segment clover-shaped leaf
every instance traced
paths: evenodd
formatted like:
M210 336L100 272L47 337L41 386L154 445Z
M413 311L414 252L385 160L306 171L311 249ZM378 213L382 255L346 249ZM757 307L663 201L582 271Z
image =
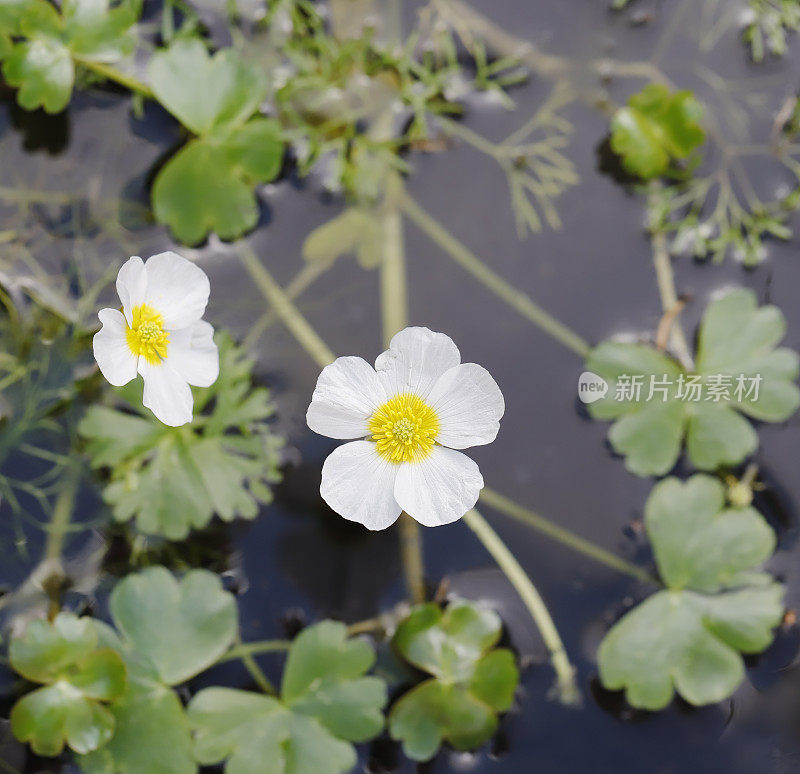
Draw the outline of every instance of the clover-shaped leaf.
M196 136L162 167L153 185L153 202L156 219L170 226L178 238L188 244L198 244L213 230L223 239L233 239L254 226L258 218L258 205L253 193L254 185L272 180L280 171L283 153L280 127L275 120L254 116L267 91L266 76L260 68L247 62L230 49L210 56L201 41L180 39L152 58L149 69L150 82L159 101Z
M690 588L700 592L711 593L738 585L738 577L769 558L775 549L775 534L758 511L751 507L734 508L725 506L725 490L719 480L703 475L696 475L684 483L674 478L664 480L654 487L645 507L645 524L661 576L668 588L676 590Z
M45 685L17 701L11 712L11 725L13 733L20 741L29 742L35 754L49 756L59 755L66 743L74 752L85 753L96 749L111 739L114 729L114 718L106 703L122 694L126 686L126 670L122 659L112 649L98 648L98 636L91 619L81 619L70 613L62 612L51 622L37 620L30 623L22 636L15 637L10 643L10 659L12 667L26 679Z
M81 757L80 768L84 774L132 774L137 771L152 774L196 774L198 767L193 758L191 733L185 711L176 693L161 682L153 666L124 643L110 627L96 623L102 643L121 654L128 668L128 686L126 691L108 706L115 720L114 734L109 742L97 750Z
M457 749L474 749L488 740L498 727L498 714L510 708L519 677L513 654L506 649L493 649L501 635L502 623L494 612L465 601L458 601L450 604L444 613L436 604L418 605L398 628L393 641L394 646L407 661L434 676L400 698L390 712L389 725L392 738L402 741L405 754L414 760L430 760L445 740Z
M757 448L758 436L745 415L764 421L777 422L790 418L800 404L800 391L795 383L800 369L797 353L785 348L775 348L786 332L784 315L774 306L758 307L754 292L739 288L710 303L700 326L695 369L690 373L664 353L644 344L609 341L597 345L587 360L587 368L608 382L608 394L587 407L594 419L616 420L608 434L613 450L624 456L627 469L638 475L664 475L675 465L685 441L688 457L696 467L704 471L739 463Z
M179 581L164 567L152 567L125 578L118 583L111 595L110 606L113 620L123 638L137 654L147 659L164 685L174 685L184 682L210 666L222 656L234 640L238 628L236 603L232 595L223 590L219 577L205 570L192 570Z
M644 179L650 179L666 174L672 161L687 158L705 139L705 133L699 122L703 113L702 108L690 91L671 92L663 84L649 84L640 92L631 96L626 106L616 111L611 124L611 147L622 159L623 164L628 171Z
M195 755L198 762L209 765L224 761L227 774L341 774L352 769L357 760L351 741L364 741L377 735L383 727L382 708L386 701L386 686L380 678L364 676L375 660L373 649L364 641L348 639L344 625L327 620L303 631L292 644L284 674L280 699L228 688L209 688L198 693L191 701L187 714L195 733Z
M79 426L79 433L87 440L92 467L110 469L110 480L103 494L117 521L135 520L139 531L175 539L185 538L191 528L204 528L215 514L228 521L236 517L255 518L260 503L271 500L270 484L280 480L278 468L281 439L273 435L267 422L274 410L267 390L252 385L252 364L227 336L218 334L216 338L220 352L220 377L210 388L194 388L196 413L208 410L189 427L168 428L142 408L141 383L134 383L118 393L130 398L128 406L137 412L136 416L102 406L91 407Z
M171 158L157 176L153 188L154 211L158 221L169 225L177 238L189 245L199 244L212 230L222 239L234 239L255 226L258 219L258 205L253 193L254 185L274 179L280 170L283 150L279 125L273 119L259 118L233 130L223 138L201 138L191 141Z
M228 774L342 774L352 769L357 760L353 746L330 735L321 724L312 718L294 713L278 700L271 697L228 688L207 688L193 698L188 711L190 721L195 732L195 757L202 764L212 764L227 760L225 769Z
M324 621L301 632L292 644L282 679L282 699L294 712L315 717L336 737L357 742L373 738L382 730L384 723L382 708L386 702L386 687L384 681L376 677L364 676L375 662L375 652L365 640L348 639L346 627L342 624L330 621Z
M656 593L623 617L609 632L600 645L598 663L602 683L609 689L624 689L630 705L652 711L667 706L676 690L686 701L696 705L718 702L731 694L745 676L741 653L759 653L772 642L772 629L781 621L783 588L763 574L750 571L769 556L775 547L775 535L757 511L751 508L725 508L722 482L704 475L695 475L685 483L670 478L655 486L646 506L645 524L666 590Z
M130 53L136 43L130 32L138 14L137 4L127 0L111 7L108 0L65 0L60 14L55 6L45 0L11 0L0 7L0 31L7 43L2 45L3 75L9 84L19 88L17 99L20 105L29 111L42 106L47 112L56 113L64 109L69 101L75 81L75 63L83 61L113 62ZM9 43L11 37L22 38L15 43Z

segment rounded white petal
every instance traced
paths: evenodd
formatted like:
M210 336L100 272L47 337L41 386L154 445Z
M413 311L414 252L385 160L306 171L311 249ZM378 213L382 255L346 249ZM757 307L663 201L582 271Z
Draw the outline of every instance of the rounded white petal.
M461 362L460 352L450 337L444 334L431 331L424 327L409 327L395 335L391 340L389 349L377 357L375 367L385 381L391 394L410 392L424 399L428 395L438 378L448 370Z
M192 420L193 398L190 387L184 378L172 368L167 360L155 365L149 363L141 356L138 369L144 380L143 403L145 407L149 408L160 421L169 426L177 427L188 423Z
M339 358L324 368L318 379L306 417L309 428L319 434L338 439L349 439L363 437L368 434L368 421L377 408L388 400L387 392L374 369L362 358L351 356Z
M116 287L128 324L132 324L132 309L144 302L148 281L144 263L140 257L134 255L120 268L116 282Z
M217 346L213 340L214 329L207 321L199 321L189 328L170 333L170 340L167 346L167 359L171 367L190 385L201 387L210 387L219 376L219 354Z
M98 315L103 327L93 336L93 352L101 372L108 382L115 386L122 386L137 376L137 358L129 349L126 338L127 325L124 316L120 311L113 309L102 309Z
M385 460L378 454L374 443L366 441L353 441L337 448L328 457L323 465L320 492L326 503L335 511L346 519L360 523L371 530L382 530L393 524L402 512L394 497L395 479L400 467Z
M499 428L499 421L505 410L504 399L499 387L486 369L479 365L468 363L451 368L438 379L427 399L427 403L436 411L440 429L436 439L441 445L456 449L491 443L496 438Z
M444 525L459 519L476 504L479 493L484 485L483 478L476 463L463 453L436 445L429 456L419 462L401 464L395 482L394 495L401 508L421 524L428 527Z
M147 273L147 288L145 302L162 315L165 329L176 330L187 327L200 320L205 310L210 292L210 284L207 276L203 270L188 260L173 252L166 252L150 257L145 265Z

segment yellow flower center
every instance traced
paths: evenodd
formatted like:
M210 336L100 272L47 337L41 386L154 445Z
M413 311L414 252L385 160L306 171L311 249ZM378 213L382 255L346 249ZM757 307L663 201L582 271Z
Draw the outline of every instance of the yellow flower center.
M397 463L419 461L430 455L439 431L439 421L435 411L417 396L410 394L401 394L392 398L376 410L368 425L379 454L390 462Z
M157 365L167 356L168 334L163 328L163 316L151 307L144 303L133 308L132 313L132 324L127 328L126 335L127 343L130 350L135 356L142 356L152 365Z

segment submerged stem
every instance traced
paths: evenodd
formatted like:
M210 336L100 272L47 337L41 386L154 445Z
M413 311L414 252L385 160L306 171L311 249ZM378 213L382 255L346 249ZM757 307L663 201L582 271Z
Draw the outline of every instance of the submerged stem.
M581 553L600 563L620 572L627 574L643 582L658 585L658 580L643 569L579 536L532 511L512 501L503 495L485 486L479 497L487 506L537 530L577 552Z
M316 332L259 260L252 248L246 243L242 243L239 248L239 254L242 262L257 286L283 322L298 342L322 369L335 360L335 355Z
M547 312L524 293L518 290L494 272L473 253L440 224L429 215L408 195L404 194L402 200L403 209L409 218L460 265L489 290L524 317L529 320L560 343L585 359L591 350L590 345L581 337Z
M551 616L541 596L515 557L488 523L477 510L472 509L463 518L495 560L519 594L534 620L550 655L550 659L557 676L556 690L561 703L574 705L580 703L580 693L575 680L575 669L570 662L562 641Z
M48 534L44 554L44 561L60 562L64 539L68 532L80 478L80 471L77 465L70 465L63 478L64 486L60 491L56 500L51 521L48 527Z
M399 201L404 186L398 175L394 175L388 180L381 218L384 246L380 280L381 294L381 308L384 343L387 348L391 338L408 325L408 296L402 220ZM422 537L420 525L404 511L399 520L401 558L410 599L415 603L423 603L426 597Z

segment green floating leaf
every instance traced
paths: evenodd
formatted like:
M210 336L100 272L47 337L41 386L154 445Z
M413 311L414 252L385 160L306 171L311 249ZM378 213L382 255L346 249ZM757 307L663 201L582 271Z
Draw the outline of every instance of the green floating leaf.
M775 549L775 533L757 510L751 507L730 508L725 505L725 488L718 479L703 475L696 475L684 483L674 478L664 480L654 488L646 504L645 523L662 579L669 589L678 590L690 588L707 594L737 586L742 574L768 559Z
M675 691L694 706L717 702L732 694L745 676L741 653L759 653L772 642L772 631L783 615L783 588L764 574L749 572L771 555L775 545L774 534L759 513L751 508L724 508L724 487L718 479L696 474L685 483L669 478L655 486L645 509L645 524L666 590L656 593L623 617L609 632L599 647L598 664L602 683L611 690L624 689L630 705L654 711L669 705Z
M0 6L0 34L5 42L0 47L0 55L3 59L3 74L8 84L20 88L16 99L23 108L30 110L40 107L51 113L58 113L68 105L75 80L75 62L86 61L114 62L131 53L135 44L131 29L138 16L138 5L133 2L123 2L112 8L107 0L64 0L61 14L47 0L9 0ZM23 38L12 45L10 37Z
M628 171L644 179L651 179L665 174L669 169L672 161L686 158L705 141L705 133L700 123L704 110L689 90L672 93L663 84L649 84L640 92L631 96L626 107L618 109L611 122L611 146L614 152L621 156L623 164Z
M141 407L141 384L133 386L139 393L130 393L130 408L138 412L136 416L98 405L89 409L79 426L79 432L87 441L92 467L111 469L109 482L104 491L104 500L112 506L115 519L122 522L135 518L137 529L146 534L157 534L176 540L185 538L191 529L206 527L214 514L229 522L236 517L255 518L260 504L271 500L270 485L280 480L278 468L282 439L272 434L267 422L274 410L267 390L252 385L252 364L226 335L218 334L216 338L220 351L220 377L211 388L194 388L196 414L208 411L186 428L167 428Z
M3 75L9 85L19 88L16 101L26 110L32 110L41 107L50 113L57 113L63 110L69 102L74 82L74 66L68 49L55 38L43 38L17 43L6 57L3 64Z
M222 239L232 240L254 227L258 220L258 205L253 193L254 185L274 179L280 171L283 153L280 127L275 120L259 118L233 130L222 139L202 138L191 141L171 158L157 176L153 189L153 202L156 219L169 225L178 239L187 244L199 244L212 230Z
M345 625L327 621L305 629L292 644L284 674L281 699L225 688L211 688L198 692L189 705L188 716L195 733L195 757L201 764L210 765L225 761L226 774L342 774L352 769L357 760L351 741L364 741L377 735L383 727L382 708L386 702L386 686L381 679L364 676L374 662L374 651L365 641L348 640Z
M180 700L174 691L162 683L151 665L122 642L112 629L97 623L102 641L122 655L128 668L128 687L124 694L110 704L109 709L115 719L115 731L110 741L101 748L80 758L80 769L85 774L131 774L142 772L149 774L196 774L198 767L193 758L191 733L187 717Z
M394 646L407 661L434 676L400 698L390 712L389 725L392 737L402 742L405 753L410 759L422 761L432 759L444 740L459 750L474 749L488 740L498 727L498 714L510 708L519 677L513 654L505 649L493 649L501 635L502 623L494 612L465 601L450 603L444 612L435 604L418 605L398 628L393 641Z
M797 353L785 348L775 348L786 332L785 316L774 306L758 307L754 292L739 288L710 303L701 323L695 369L691 374L665 354L647 345L607 341L597 346L587 360L587 368L608 382L608 394L587 408L594 418L614 421L608 438L615 451L624 456L627 469L638 475L663 475L673 468L685 443L689 459L700 470L714 470L721 466L738 464L758 447L758 435L743 414L762 421L778 422L787 420L800 406L800 391L795 383L800 369ZM638 393L633 385L638 378Z
M98 636L91 619L79 619L74 614L62 612L51 622L37 620L30 623L23 635L12 639L10 647L11 666L26 679L46 685L21 698L11 710L11 725L14 735L21 741L29 743L36 754L48 756L58 755L66 744L75 752L84 753L97 749L110 739L114 731L114 717L105 703L122 694L126 686L126 670L122 659L112 649L98 648Z
M150 82L159 102L197 136L163 166L153 185L153 202L156 218L169 226L180 240L188 244L198 244L213 230L223 239L234 239L257 224L258 205L253 192L254 185L274 179L280 171L283 155L283 143L279 124L273 120L254 116L267 93L267 78L260 68L244 61L237 53L228 49L210 57L202 41L181 39L153 57L149 69Z
M238 631L237 609L234 597L224 590L217 575L204 570L194 570L185 575L180 582L164 567L152 567L127 577L118 583L111 595L110 605L112 617L117 628L136 653L147 659L164 685L175 685L186 681L215 663L231 645Z

